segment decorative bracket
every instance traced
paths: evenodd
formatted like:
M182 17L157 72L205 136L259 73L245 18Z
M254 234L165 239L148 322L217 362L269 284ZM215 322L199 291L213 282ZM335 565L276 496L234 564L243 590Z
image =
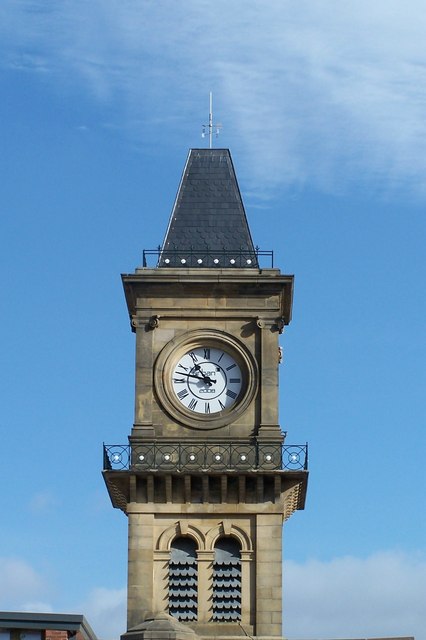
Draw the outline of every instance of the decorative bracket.
M284 330L285 322L283 317L282 317L278 319L277 318L276 325L280 335L281 334L282 334Z
M160 316L158 315L154 315L149 319L148 324L149 328L153 330L159 326L159 322Z

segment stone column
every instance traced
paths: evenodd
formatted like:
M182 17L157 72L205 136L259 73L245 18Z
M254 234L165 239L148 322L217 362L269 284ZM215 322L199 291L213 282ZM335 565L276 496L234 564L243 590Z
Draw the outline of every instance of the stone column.
M206 623L211 621L212 611L211 607L212 581L212 572L214 557L214 551L197 551L198 565L198 623Z
M282 514L266 514L257 516L256 523L256 626L255 636L277 636L281 637L282 632Z
M241 603L242 607L241 612L241 624L245 626L253 624L250 615L253 610L254 592L253 594L254 589L253 585L255 584L253 577L254 572L253 569L253 551L241 551Z
M154 564L153 583L154 587L153 598L153 612L168 612L169 598L169 573L170 551L166 551L156 551L154 555Z
M269 321L265 321L263 328L259 329L260 334L260 373L261 381L260 390L261 404L260 425L258 435L259 440L282 440L282 436L278 421L278 372L279 358L278 333L274 328L275 325Z
M128 630L141 623L147 613L152 611L153 607L153 528L154 518L153 514L129 513L128 546L128 615L127 626Z
M136 357L135 380L135 408L134 425L132 431L132 438L139 438L144 437L151 438L154 436L152 425L152 378L153 356L153 337L154 329L148 328L148 319L139 317L135 324L136 328Z

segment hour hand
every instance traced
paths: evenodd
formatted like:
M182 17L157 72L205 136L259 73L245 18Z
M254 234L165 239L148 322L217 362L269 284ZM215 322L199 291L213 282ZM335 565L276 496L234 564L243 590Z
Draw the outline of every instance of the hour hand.
M203 377L203 381L206 385L211 386L211 385L216 383L216 380L211 379L210 376L205 375L201 370L201 373Z

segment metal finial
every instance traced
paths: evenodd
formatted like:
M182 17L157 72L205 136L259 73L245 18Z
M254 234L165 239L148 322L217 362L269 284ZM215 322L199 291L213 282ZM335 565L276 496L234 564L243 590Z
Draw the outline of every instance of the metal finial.
M212 92L210 92L209 119L208 125L202 125L202 137L205 138L207 134L208 129L209 143L210 150L213 146L213 129L215 129L215 135L217 138L222 127L221 123L215 124L213 123Z

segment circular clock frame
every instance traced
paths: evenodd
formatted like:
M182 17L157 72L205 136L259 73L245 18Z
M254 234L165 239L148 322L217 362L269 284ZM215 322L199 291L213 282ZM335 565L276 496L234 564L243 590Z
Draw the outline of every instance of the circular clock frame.
M161 351L154 366L154 385L157 396L161 404L170 416L180 423L198 429L215 429L232 423L244 413L254 398L258 388L258 367L255 359L245 346L232 336L219 330L198 330L189 332L170 341ZM218 351L222 351L231 370L234 366L239 376L234 385L230 385L226 401L224 392L221 397L218 391L229 388L225 386L230 380L227 376L225 366L221 367L221 362L217 363L217 387L213 387L205 371L188 368L190 379L184 371L183 379L186 375L185 384L176 382L176 369L181 372L185 367L178 368L179 364L185 363L185 357L192 353L211 349L215 352L217 361ZM197 408L192 410L184 404L189 400L179 400L179 388L190 391L193 401L199 401ZM213 402L209 403L196 392L197 385L201 391L211 391ZM219 396L227 406L219 411L213 409L224 403L218 401ZM199 384L194 374L203 376ZM208 412L207 407L211 403L213 411ZM206 407L205 412L200 408ZM206 385L202 384L205 379ZM235 391L237 395L233 398Z

